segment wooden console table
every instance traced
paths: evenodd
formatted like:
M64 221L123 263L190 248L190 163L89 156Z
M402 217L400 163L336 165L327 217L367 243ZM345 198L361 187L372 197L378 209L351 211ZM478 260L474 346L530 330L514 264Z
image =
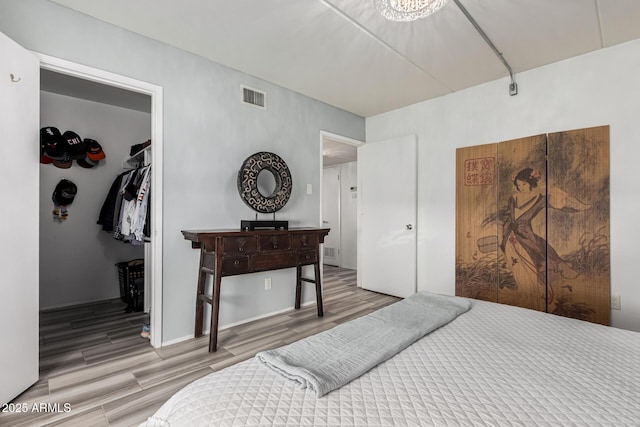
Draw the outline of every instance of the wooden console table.
M228 230L182 230L184 238L191 241L193 249L200 249L200 259L196 299L195 322L195 337L201 336L203 331L204 303L211 304L212 308L209 347L209 352L215 352L217 348L218 320L219 314L221 277L296 267L297 272L295 304L296 309L300 309L302 282L315 283L318 317L323 316L319 247L330 229L302 228L286 230L256 230L250 231ZM301 270L304 265L314 265L315 279L302 278ZM205 294L205 286L207 274L213 275L213 290L211 298Z

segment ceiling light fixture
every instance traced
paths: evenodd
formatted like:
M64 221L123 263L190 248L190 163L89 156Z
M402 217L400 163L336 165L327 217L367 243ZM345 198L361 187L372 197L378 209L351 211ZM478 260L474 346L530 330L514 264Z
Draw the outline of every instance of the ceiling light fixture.
M428 16L434 13L444 6L447 0L374 0L376 8L386 19L398 22L408 22L417 20Z

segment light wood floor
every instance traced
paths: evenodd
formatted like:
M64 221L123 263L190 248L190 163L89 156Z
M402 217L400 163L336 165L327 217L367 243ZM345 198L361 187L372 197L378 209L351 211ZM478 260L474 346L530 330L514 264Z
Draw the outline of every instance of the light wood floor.
M254 356L260 350L277 347L332 327L397 301L397 298L360 289L355 286L355 271L324 266L324 317L318 319L315 304L310 306L220 331L218 341L218 352L211 354L207 352L208 336L193 339L159 349L152 348L147 340L138 335L147 317L141 313L123 314L124 305L118 300L42 312L40 318L40 380L12 402L27 407L27 413L0 413L0 426L127 426L138 425L154 412L172 395L187 384L210 373ZM49 404L41 413L33 409L38 407ZM70 404L70 411L65 412L65 404Z

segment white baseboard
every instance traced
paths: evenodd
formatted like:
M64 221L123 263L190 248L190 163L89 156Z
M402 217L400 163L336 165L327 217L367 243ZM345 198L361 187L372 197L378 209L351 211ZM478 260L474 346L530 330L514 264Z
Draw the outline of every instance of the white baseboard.
M194 338L194 334L190 334L192 335L189 335L162 342L161 347L169 346L170 345L177 344L181 342L189 340Z
M268 313L258 316L222 326L218 330L223 330L244 324L257 320L283 313L287 312L291 310L291 308L286 308L284 309ZM169 340L161 342L161 347L167 346L175 344L195 338L193 334ZM315 305L316 304L315 300L300 305L304 307L311 305ZM210 328L203 330L203 335L209 334Z

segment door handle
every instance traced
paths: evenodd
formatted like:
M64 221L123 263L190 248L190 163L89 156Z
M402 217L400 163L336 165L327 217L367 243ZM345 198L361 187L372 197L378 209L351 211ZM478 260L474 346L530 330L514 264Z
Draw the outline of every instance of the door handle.
M407 230L411 230L413 229L413 225L411 224L407 224L406 227Z

